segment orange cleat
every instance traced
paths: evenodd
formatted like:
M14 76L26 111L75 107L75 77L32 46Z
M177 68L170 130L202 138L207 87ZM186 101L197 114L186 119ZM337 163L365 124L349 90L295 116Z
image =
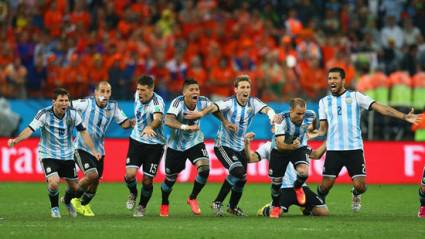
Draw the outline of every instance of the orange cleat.
M272 206L271 209L269 217L272 218L279 218L282 212L282 209L279 205L278 207Z
M302 187L298 188L294 188L294 190L296 194L297 201L299 205L304 205L306 203L306 199L304 191Z
M198 203L197 199L192 199L188 198L187 200L187 204L190 206L193 213L193 214L198 215L202 214L201 213L201 211L199 207L199 203Z
M169 205L165 204L162 204L160 208L160 216L163 217L168 217L169 215Z

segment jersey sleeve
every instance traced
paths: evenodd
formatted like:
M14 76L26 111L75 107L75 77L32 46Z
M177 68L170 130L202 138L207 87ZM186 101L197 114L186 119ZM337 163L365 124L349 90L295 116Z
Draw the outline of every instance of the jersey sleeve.
M255 97L253 99L253 106L255 114L256 114L262 110L263 108L267 107L267 105L259 99Z
M285 121L280 122L282 123L276 124L274 125L275 129L275 135L276 137L281 136L285 134L285 123L286 125Z
M182 102L183 102L182 100L177 98L178 99L174 99L171 103L169 108L167 112L167 114L171 114L176 116L177 117L179 113L180 113L182 109L182 104L183 106Z
M356 98L361 108L368 110L370 110L370 106L375 102L371 97L364 95L363 94L359 92L355 92Z
M46 115L46 111L44 110L40 110L36 115L32 121L29 125L28 127L34 131L35 131L40 128L45 124Z
M230 98L231 99L221 100L215 103L218 107L220 112L221 111L224 112L229 110L231 108L232 104L232 99Z
M114 116L113 116L116 123L119 124L123 123L124 121L128 119L128 118L124 112L122 111L118 104L116 104L116 107L114 112Z
M269 141L263 144L258 148L256 152L260 158L260 159L264 159L268 160L270 159L271 149L271 142Z
M75 126L77 130L78 131L82 131L86 129L86 127L84 126L82 118L80 114L76 111L74 113L74 118Z
M89 104L89 101L86 99L80 99L76 100L73 100L71 104L74 109L81 112L82 111L86 110Z
M319 120L327 120L327 116L325 110L324 100L322 98L319 102Z
M201 100L201 105L202 109L209 107L212 103L213 105L213 102L209 100L210 99L206 97L202 97Z

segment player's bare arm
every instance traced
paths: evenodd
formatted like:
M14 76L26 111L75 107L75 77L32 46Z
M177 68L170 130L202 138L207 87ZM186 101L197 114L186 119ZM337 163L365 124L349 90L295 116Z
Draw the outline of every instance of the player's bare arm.
M264 108L261 111L261 113L266 114L268 117L271 123L271 124L276 123L280 123L281 121L280 117L277 115L276 115L275 111L270 107L268 106Z
M102 159L100 154L95 148L92 140L87 130L84 130L79 132L81 135L83 139L85 144L87 144L87 145L90 149L93 154L94 157L98 160Z
M309 156L310 159L317 160L321 158L326 151L326 141L325 141L319 146L320 147L316 149L311 152Z
M121 122L120 127L124 129L127 129L134 128L135 124L135 119L126 119L122 124Z
M372 109L386 116L388 116L404 120L412 124L417 123L421 120L421 116L418 114L414 114L414 109L412 108L410 112L406 114L399 111L389 106L381 104L377 102L375 102L371 105L371 109Z
M15 138L9 139L8 141L8 145L9 147L13 147L20 142L30 137L34 131L29 127L27 127Z
M154 137L158 134L155 131L155 129L161 126L162 122L163 114L161 113L154 113L153 116L153 121L142 130L141 134L144 136L150 137Z
M171 128L178 129L180 129L184 131L188 131L193 132L199 130L199 129L198 125L189 125L180 123L176 118L176 116L171 114L167 114L165 118L165 125L166 125Z
M283 136L277 136L276 139L276 145L279 151L288 150L293 150L297 149L300 145L301 144L298 138L297 138L290 144L285 143L285 136L281 135Z
M255 163L260 161L260 159L257 154L253 151L251 149L251 142L254 138L255 137L255 133L251 132L248 132L245 136L245 144L244 151L248 160L248 163Z

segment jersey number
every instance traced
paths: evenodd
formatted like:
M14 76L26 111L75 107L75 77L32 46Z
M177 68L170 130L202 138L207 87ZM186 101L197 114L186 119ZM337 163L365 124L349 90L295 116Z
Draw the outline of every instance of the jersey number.
M201 151L202 151L203 156L208 157L208 154L206 149L202 149Z
M342 107L341 106L337 106L337 113L338 115L342 115Z

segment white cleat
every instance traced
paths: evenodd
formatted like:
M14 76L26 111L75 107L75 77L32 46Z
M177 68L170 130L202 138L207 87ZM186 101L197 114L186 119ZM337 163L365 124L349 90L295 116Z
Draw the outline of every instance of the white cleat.
M359 212L361 208L361 195L357 195L357 196L353 194L352 197L352 211L355 212Z
M128 199L126 203L126 205L127 209L131 210L135 207L136 203L136 195L135 195L131 193L130 193L128 197Z
M142 207L144 206L138 205L134 211L133 216L134 217L143 217L145 212L145 209Z
M61 216L60 212L59 207L55 207L51 208L51 217L54 218L61 218Z

